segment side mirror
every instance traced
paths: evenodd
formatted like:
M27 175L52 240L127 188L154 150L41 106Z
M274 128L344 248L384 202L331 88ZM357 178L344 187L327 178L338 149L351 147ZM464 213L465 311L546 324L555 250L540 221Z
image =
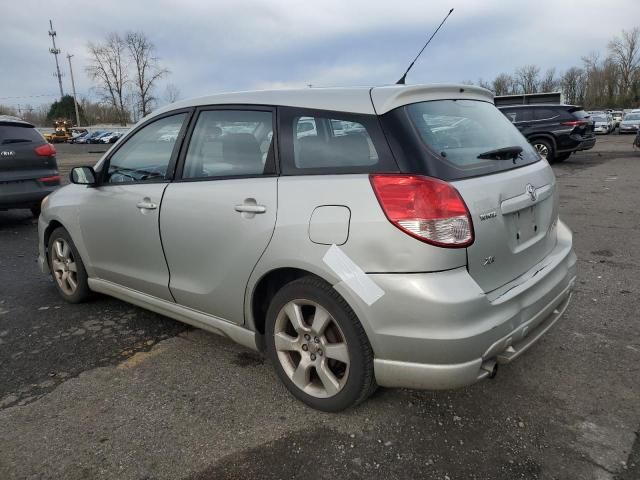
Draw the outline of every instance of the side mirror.
M70 175L70 181L75 184L83 185L92 186L96 185L97 181L95 172L92 167L85 166L81 167L76 167L71 170Z

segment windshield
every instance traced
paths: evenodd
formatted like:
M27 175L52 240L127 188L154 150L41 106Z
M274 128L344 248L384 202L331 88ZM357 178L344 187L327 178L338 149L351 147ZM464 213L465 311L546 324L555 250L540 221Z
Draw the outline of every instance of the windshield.
M607 121L605 117L601 116L594 115L593 117L592 115L592 119L597 122L605 122Z
M629 114L625 116L624 120L627 121L633 121L640 120L640 114Z
M461 178L492 173L518 167L538 161L540 157L516 127L492 104L486 102L473 100L439 100L412 104L407 107L411 119L423 142L445 162L456 168L459 172L456 176ZM507 151L506 154L496 155L495 150Z

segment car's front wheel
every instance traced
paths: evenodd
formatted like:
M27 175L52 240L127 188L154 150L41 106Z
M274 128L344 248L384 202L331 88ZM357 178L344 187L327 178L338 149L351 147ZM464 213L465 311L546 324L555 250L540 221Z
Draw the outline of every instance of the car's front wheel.
M330 285L316 277L303 277L286 285L274 296L267 312L266 325L266 340L267 354L284 384L294 396L315 409L330 412L335 412L356 405L366 399L375 389L373 366L373 352L363 328L355 314L344 300Z
M63 299L71 303L80 303L87 299L90 293L88 285L86 270L78 252L68 232L64 228L60 227L53 231L49 239L48 246L48 258L50 270L54 280L57 290Z

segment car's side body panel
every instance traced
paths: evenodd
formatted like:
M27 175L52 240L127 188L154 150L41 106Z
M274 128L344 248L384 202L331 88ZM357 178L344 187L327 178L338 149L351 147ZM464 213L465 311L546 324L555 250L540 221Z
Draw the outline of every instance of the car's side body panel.
M171 275L169 286L176 302L202 312L215 315L237 324L244 324L243 299L246 285L253 268L268 244L273 232L276 221L277 203L277 177L226 179L210 181L172 183L165 192L160 217L160 227L164 249ZM265 208L263 214L237 212L236 208L252 202Z

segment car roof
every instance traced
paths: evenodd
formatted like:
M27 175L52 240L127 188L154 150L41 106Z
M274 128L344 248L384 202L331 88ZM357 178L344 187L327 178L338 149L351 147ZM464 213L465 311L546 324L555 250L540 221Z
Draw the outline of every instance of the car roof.
M375 87L346 87L269 90L237 92L201 97L177 102L154 112L143 120L174 110L181 108L209 105L230 105L237 104L281 106L337 111L361 114L383 114L398 107L417 102L444 99L469 99L493 102L493 94L484 88L468 85L446 84L434 84L430 85L395 85Z
M8 125L6 124L17 126L30 127L34 127L34 125L19 118L14 116L6 115L0 115L0 124Z

